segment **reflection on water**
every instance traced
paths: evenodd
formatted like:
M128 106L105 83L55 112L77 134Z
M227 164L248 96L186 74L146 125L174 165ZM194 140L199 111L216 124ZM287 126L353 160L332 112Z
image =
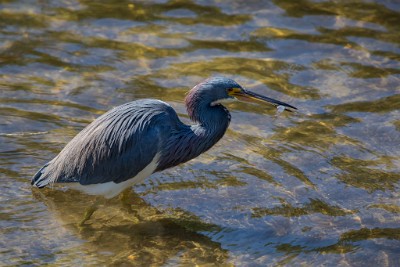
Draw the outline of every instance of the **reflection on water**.
M301 0L255 1L39 1L12 0L0 2L0 176L3 185L0 195L0 253L3 265L134 265L173 266L177 265L298 266L399 266L400 244L400 159L400 64L400 4L389 0L319 1ZM188 88L211 75L226 75L253 90L299 107L299 113L276 115L274 110L241 103L230 104L232 123L223 140L204 155L184 165L154 175L125 194L104 204L84 227L77 226L85 211L96 199L71 191L32 190L28 181L36 170L60 151L63 146L87 124L111 107L139 98L157 98L169 102L184 120L188 121L183 101Z
M127 265L140 265L145 262L150 265L159 265L179 263L191 265L202 264L225 264L228 258L228 252L221 248L220 244L196 232L218 230L218 226L205 223L195 216L179 209L161 212L143 201L140 197L129 192L118 199L109 200L97 210L89 221L82 227L78 227L77 223L83 218L84 212L93 202L93 197L85 196L73 191L66 194L50 192L44 193L33 189L33 195L37 200L46 204L48 210L51 214L51 220L57 224L55 227L65 229L75 236L88 241L80 246L80 250L83 254L88 264L93 263L90 255L96 252L98 256L94 261L116 266ZM62 256L68 258L68 254Z

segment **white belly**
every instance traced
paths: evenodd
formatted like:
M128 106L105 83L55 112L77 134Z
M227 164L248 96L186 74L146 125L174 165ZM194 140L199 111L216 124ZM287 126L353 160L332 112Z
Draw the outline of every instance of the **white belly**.
M149 176L156 170L158 163L159 158L160 154L156 154L152 161L141 171L134 177L131 178L126 181L120 183L110 182L103 183L97 184L86 185L82 185L78 183L72 183L68 185L69 187L83 192L87 194L94 195L101 195L109 199L115 197L125 189L135 184L143 182L145 178Z

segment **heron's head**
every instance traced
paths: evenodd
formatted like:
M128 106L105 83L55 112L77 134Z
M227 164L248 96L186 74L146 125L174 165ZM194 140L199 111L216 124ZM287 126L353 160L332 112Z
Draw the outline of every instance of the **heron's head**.
M190 90L186 97L185 101L187 106L189 115L193 120L195 110L200 108L219 105L236 100L258 103L267 103L276 106L282 106L289 111L296 110L295 107L283 102L252 92L243 88L238 83L231 79L223 77L212 77L198 84Z

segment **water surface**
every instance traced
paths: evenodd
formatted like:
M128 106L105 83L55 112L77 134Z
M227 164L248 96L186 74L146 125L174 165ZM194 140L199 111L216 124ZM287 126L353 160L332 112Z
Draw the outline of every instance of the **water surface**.
M3 266L29 266L49 264L53 266L111 265L172 266L208 265L235 266L400 266L400 27L400 3L391 0L287 1L47 1L9 0L0 2L0 178L3 186L0 192L0 259ZM133 188L128 194L112 200L94 214L85 227L80 228L76 225L95 198L70 191L32 190L29 181L38 168L57 154L67 142L96 117L115 106L138 98L157 98L170 103L185 122L189 122L183 101L186 92L199 81L216 74L231 77L249 89L289 103L300 108L298 113L277 115L273 108L239 103L229 104L233 120L224 138L211 150L191 162L155 175Z

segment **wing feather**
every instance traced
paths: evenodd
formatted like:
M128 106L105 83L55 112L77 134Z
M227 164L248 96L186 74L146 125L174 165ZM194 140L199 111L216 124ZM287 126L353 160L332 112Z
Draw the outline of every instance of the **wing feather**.
M112 181L118 183L125 181L133 177L147 166L159 151L160 146L166 139L175 126L180 122L175 112L168 104L155 100L141 100L128 103L115 108L104 114L90 124L68 143L60 153L34 176L32 183L41 187L53 182L67 183L72 182L78 182L83 185L103 183Z

